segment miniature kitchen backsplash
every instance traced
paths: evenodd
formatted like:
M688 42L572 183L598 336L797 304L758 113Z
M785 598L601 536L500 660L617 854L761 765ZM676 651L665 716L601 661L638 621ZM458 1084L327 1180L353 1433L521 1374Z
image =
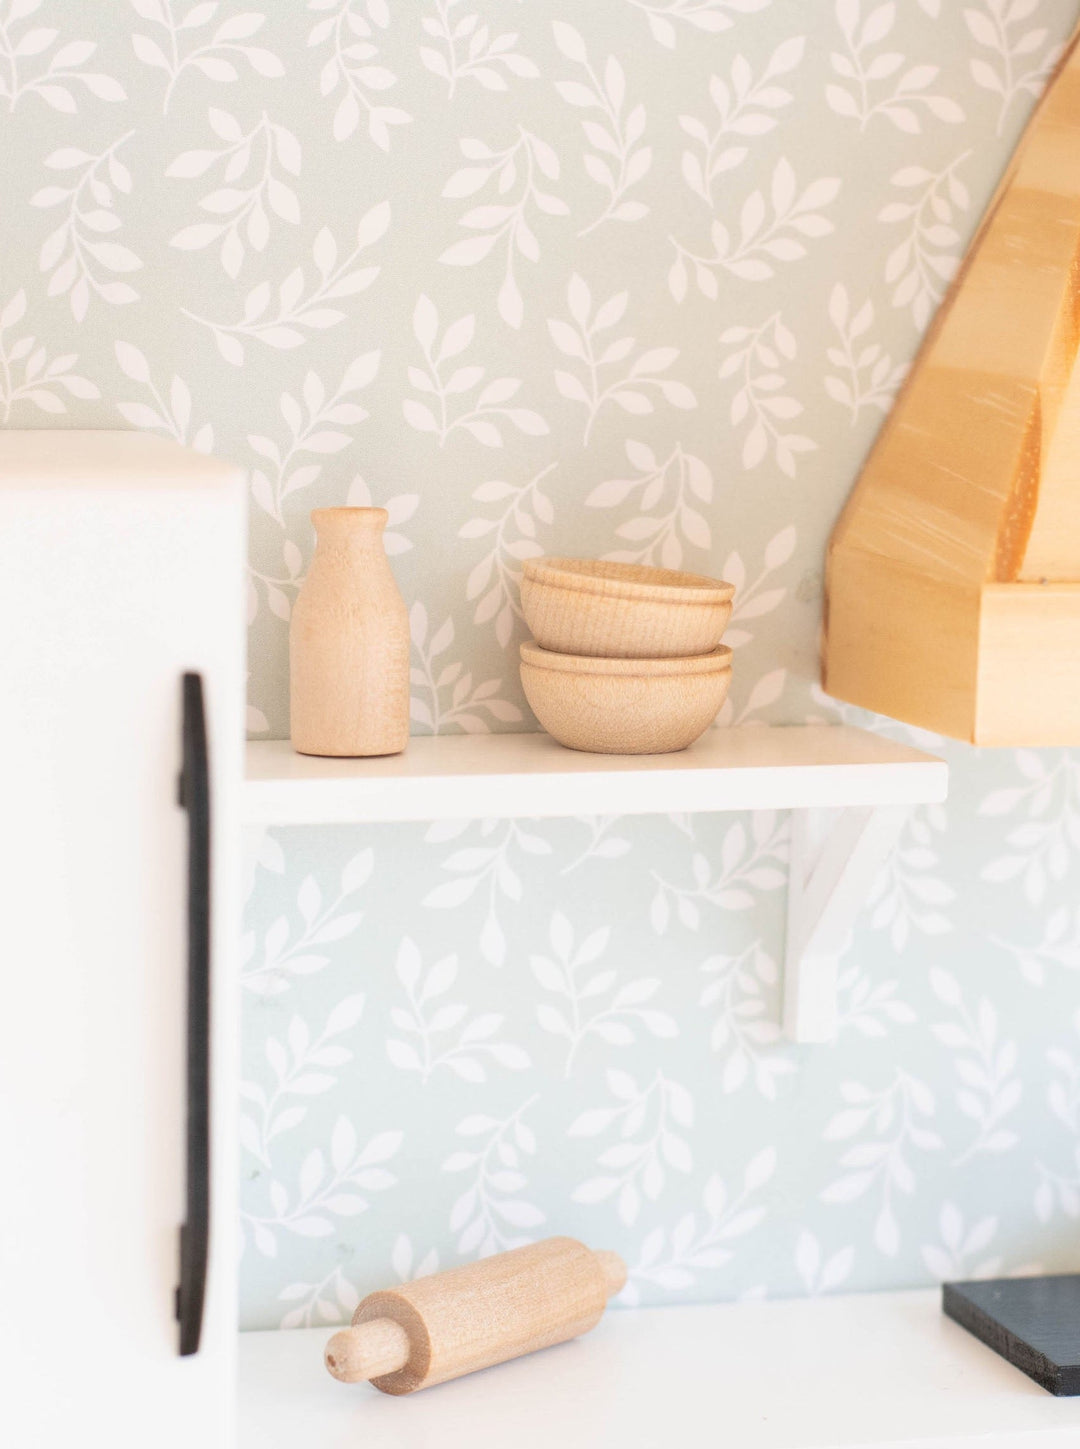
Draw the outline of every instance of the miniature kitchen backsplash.
M411 613L415 731L530 729L517 672L517 573L526 556L579 553L679 566L735 582L735 670L726 723L866 719L815 691L823 541L1077 9L1076 0L692 0L396 0L311 0L307 6L188 0L0 0L0 423L149 428L242 462L252 471L250 728L257 737L287 733L287 618L313 547L312 507L371 502L388 508L387 551ZM917 814L842 963L842 1037L834 1050L782 1045L774 1027L783 924L786 820L767 816L271 831L249 905L245 998L243 1323L251 1327L338 1320L371 1286L563 1230L626 1256L632 1302L867 1288L1044 1263L1075 1266L1080 1196L1080 753L974 752L950 745L950 805Z

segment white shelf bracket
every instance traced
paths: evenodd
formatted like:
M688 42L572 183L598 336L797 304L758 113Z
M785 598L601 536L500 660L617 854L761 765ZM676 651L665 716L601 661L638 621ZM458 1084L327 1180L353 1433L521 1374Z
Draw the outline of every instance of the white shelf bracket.
M783 988L783 1033L790 1039L804 1044L834 1041L837 1029L837 965L850 939L854 921L877 874L887 858L909 814L910 806L802 809L792 812L790 872Z

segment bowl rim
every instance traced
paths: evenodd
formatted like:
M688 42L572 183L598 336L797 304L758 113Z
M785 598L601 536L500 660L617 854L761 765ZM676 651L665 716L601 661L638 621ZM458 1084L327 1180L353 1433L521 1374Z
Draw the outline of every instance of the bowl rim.
M718 674L731 670L732 649L724 644L704 654L656 658L630 658L567 654L545 649L533 641L523 641L519 647L520 661L525 665L570 675L595 675L650 678Z
M698 574L610 560L561 556L545 557L523 560L523 576L532 582L569 591L644 602L719 605L731 602L736 588L729 582ZM615 576L603 576L589 570L598 566L617 571Z

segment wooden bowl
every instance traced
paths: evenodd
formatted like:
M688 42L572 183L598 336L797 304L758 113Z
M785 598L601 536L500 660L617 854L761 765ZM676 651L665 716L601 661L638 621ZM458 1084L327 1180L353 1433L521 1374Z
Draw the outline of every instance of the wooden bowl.
M613 658L664 658L706 654L717 648L731 613L734 585L691 573L595 559L543 558L524 561L521 597L524 618L540 647L563 653Z
M726 699L731 676L731 649L723 646L704 654L680 658L626 659L562 654L526 641L520 647L522 684L527 699L541 725L558 741L571 749L610 754L652 754L684 750L710 726Z

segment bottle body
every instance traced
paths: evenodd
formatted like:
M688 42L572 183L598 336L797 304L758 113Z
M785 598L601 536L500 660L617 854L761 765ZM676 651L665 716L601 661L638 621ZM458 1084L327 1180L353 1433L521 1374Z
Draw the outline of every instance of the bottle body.
M406 749L409 733L409 630L407 610L386 557L382 538L387 512L378 508L326 508L312 511L317 540L315 554L295 605L290 628L290 730L293 747L301 754L353 757L394 754Z

